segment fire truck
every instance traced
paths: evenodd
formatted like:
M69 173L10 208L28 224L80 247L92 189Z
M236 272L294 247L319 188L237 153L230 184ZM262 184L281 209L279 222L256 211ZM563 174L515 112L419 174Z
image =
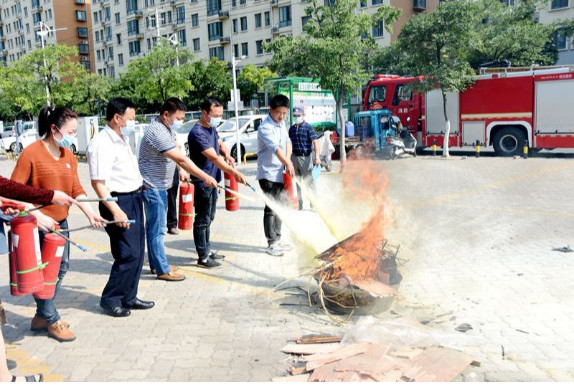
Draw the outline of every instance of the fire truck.
M465 146L470 145L493 146L496 154L502 156L513 156L521 153L525 144L532 149L574 148L574 67L555 67L542 69L498 69L477 75L471 87L462 93L447 93L447 114L452 126L448 140L449 146ZM424 94L413 93L407 83L420 81L421 77L402 77L395 75L376 75L368 84L364 94L362 110L390 109L417 139L419 145L425 147L433 145L442 146L444 142L446 121L444 116L442 95L439 88Z

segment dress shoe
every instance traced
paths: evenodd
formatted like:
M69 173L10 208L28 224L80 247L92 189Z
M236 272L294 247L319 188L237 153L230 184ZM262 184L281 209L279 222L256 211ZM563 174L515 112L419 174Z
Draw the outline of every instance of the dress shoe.
M225 255L218 254L214 252L211 252L209 255L210 258L215 260L216 259L220 259L222 260L226 258Z
M179 230L175 227L171 227L173 228L169 228L168 233L173 235L177 235L179 234Z
M131 305L126 307L130 308L128 309L145 310L150 309L154 307L155 303L152 301L144 301L137 298L136 298L135 302Z
M40 317L37 315L35 315L31 323L31 331L39 332L42 331L47 331L50 325L44 318ZM69 328L70 325L66 322L60 320L65 327Z
M170 271L174 271L174 272L178 270L178 266L174 265L169 265L170 267ZM154 275L157 273L156 269L151 269L151 274L155 274Z
M115 317L125 317L130 316L131 312L130 310L121 306L111 307L101 302L100 301L100 306L106 311L108 315Z
M185 278L186 277L182 275L174 272L171 272L163 274L157 276L158 281L159 280L172 281L183 281Z
M73 332L69 328L69 326L66 326L65 323L59 320L54 323L50 324L48 328L48 332L49 336L61 342L68 342L75 341L76 337Z

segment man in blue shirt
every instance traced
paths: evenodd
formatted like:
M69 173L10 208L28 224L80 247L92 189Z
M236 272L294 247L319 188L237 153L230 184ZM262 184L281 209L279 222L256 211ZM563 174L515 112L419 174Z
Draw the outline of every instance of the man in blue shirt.
M232 167L234 160L230 155L229 150L219 137L216 128L220 124L223 113L223 104L218 98L207 98L201 105L202 114L200 119L192 128L188 136L188 142L190 158L200 169L220 183L222 171L234 176L238 183L245 183L245 176ZM204 184L202 180L194 176L190 176L195 189L194 197L195 219L193 227L193 235L198 257L198 266L208 268L221 266L215 259L225 259L223 255L215 254L210 248L210 226L215 217L217 196L217 189ZM220 154L226 159L223 159Z
M312 168L311 155L314 151L313 165L320 165L319 150L319 146L317 136L312 126L304 120L304 106L297 106L293 108L294 123L289 130L289 137L291 141L293 150L291 158L295 171L295 175L301 177L306 185L311 187L314 191L315 188L311 172ZM300 187L297 183L299 210L303 210L303 201Z
M284 186L283 181L283 169L294 177L294 168L290 159L291 145L285 125L284 120L289 110L290 104L289 99L283 95L276 95L271 100L269 114L259 127L258 132L258 142L257 179L263 192L269 195L279 202ZM282 256L284 251L292 250L292 245L280 242L282 221L266 204L264 212L264 229L268 244L267 253L274 256Z

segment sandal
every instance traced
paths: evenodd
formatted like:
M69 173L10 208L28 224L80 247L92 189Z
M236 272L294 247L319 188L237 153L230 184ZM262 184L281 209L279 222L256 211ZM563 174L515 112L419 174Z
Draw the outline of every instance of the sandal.
M44 378L43 374L39 374L24 376L24 377L26 381L24 382L44 382ZM12 379L11 382L16 382L17 377L23 377L21 376L16 376L12 375Z

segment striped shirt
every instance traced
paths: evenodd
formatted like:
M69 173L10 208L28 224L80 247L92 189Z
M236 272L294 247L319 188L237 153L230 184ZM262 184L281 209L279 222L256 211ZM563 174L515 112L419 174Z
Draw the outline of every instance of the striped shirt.
M176 134L162 123L155 119L150 125L143 137L140 146L138 163L140 172L143 178L144 186L154 189L161 190L166 190L172 187L173 179L176 167L175 162L165 156L164 153L176 147Z
M292 150L294 155L301 156L309 156L313 149L313 141L317 139L317 136L312 126L308 122L304 122L300 124L295 124L290 127L289 132L289 136L292 143Z

